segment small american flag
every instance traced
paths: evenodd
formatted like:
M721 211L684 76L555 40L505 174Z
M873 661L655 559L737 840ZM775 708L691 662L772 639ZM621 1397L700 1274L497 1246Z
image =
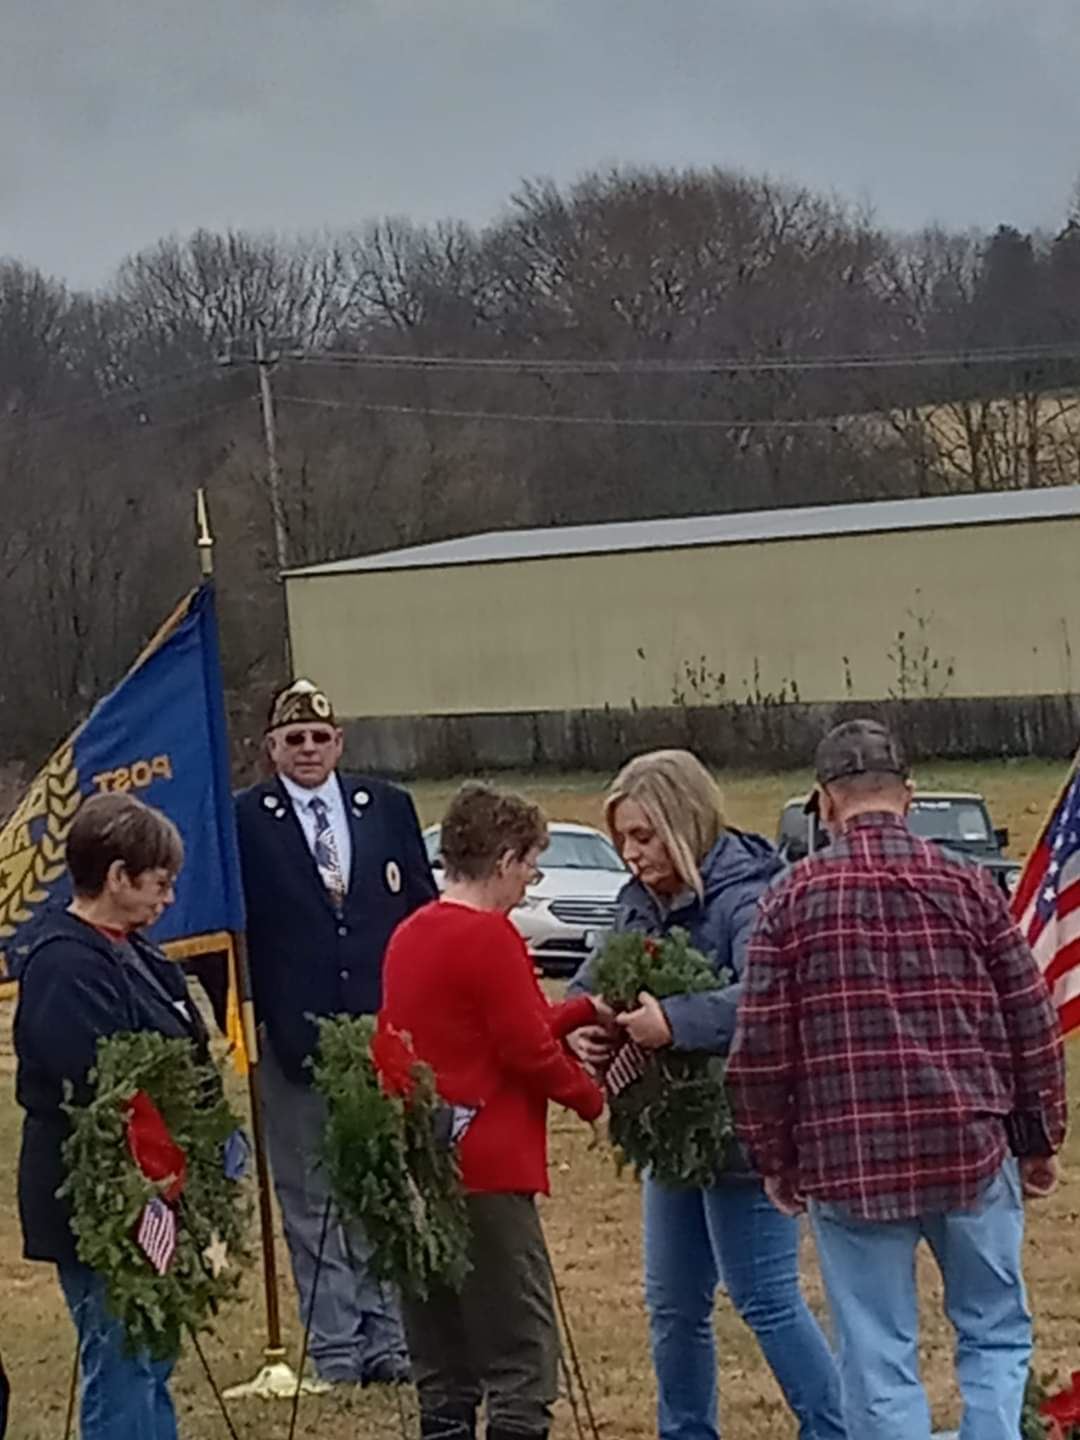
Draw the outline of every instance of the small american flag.
M450 1137L451 1144L458 1144L464 1137L479 1112L479 1107L456 1105L452 1107Z
M627 1038L617 1051L609 1066L604 1079L604 1085L609 1101L614 1099L645 1073L648 1063L648 1055L632 1040Z
M141 1215L136 1236L137 1243L159 1275L165 1274L171 1263L177 1246L177 1224L175 1214L169 1205L158 1196L148 1201Z
M1064 1034L1080 1027L1080 756L1023 871L1012 901L1012 911L1050 987Z

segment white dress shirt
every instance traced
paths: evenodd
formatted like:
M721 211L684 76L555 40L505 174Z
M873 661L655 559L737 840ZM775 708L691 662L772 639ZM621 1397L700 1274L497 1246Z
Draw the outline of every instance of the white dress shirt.
M279 778L290 799L310 850L314 854L318 822L311 808L311 800L318 798L325 802L329 821L336 845L345 884L348 889L351 866L351 834L344 796L335 771L319 788L304 788L282 774Z

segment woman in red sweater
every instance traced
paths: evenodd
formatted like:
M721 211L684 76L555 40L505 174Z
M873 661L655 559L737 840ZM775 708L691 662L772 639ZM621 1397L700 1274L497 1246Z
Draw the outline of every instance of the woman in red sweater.
M470 1272L460 1293L438 1292L424 1302L405 1302L405 1327L420 1401L422 1437L437 1440L473 1440L480 1403L486 1402L488 1440L546 1440L557 1390L558 1343L548 1255L535 1202L536 1193L548 1193L546 1111L552 1099L591 1122L603 1111L603 1094L561 1042L574 1030L611 1016L590 996L551 1006L540 989L523 942L507 916L522 901L548 837L541 809L517 796L472 783L457 793L442 823L441 847L448 883L442 899L413 914L395 933L386 952L380 1024L408 1034L418 1056L433 1068L440 1094L456 1111L459 1157L472 1229Z

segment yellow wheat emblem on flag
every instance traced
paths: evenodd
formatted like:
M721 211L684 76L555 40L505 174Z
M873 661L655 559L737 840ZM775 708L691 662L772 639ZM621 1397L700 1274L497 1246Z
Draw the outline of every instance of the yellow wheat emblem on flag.
M47 900L49 888L64 871L66 837L81 799L72 748L68 745L54 755L34 780L19 806L0 832L0 939L12 937L16 928L32 918L34 909Z

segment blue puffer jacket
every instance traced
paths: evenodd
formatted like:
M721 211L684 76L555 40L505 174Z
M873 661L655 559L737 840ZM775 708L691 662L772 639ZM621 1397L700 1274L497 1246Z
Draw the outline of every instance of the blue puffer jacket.
M640 881L632 879L620 893L615 932L635 932L661 937L677 927L688 931L692 944L709 958L717 972L728 971L733 981L720 990L669 998L661 1003L672 1030L674 1048L682 1050L702 1050L725 1055L732 1042L747 946L761 895L784 865L771 843L758 835L727 829L700 867L704 889L704 902L695 897L666 911ZM571 993L589 993L592 988L592 957L579 970L569 986Z

